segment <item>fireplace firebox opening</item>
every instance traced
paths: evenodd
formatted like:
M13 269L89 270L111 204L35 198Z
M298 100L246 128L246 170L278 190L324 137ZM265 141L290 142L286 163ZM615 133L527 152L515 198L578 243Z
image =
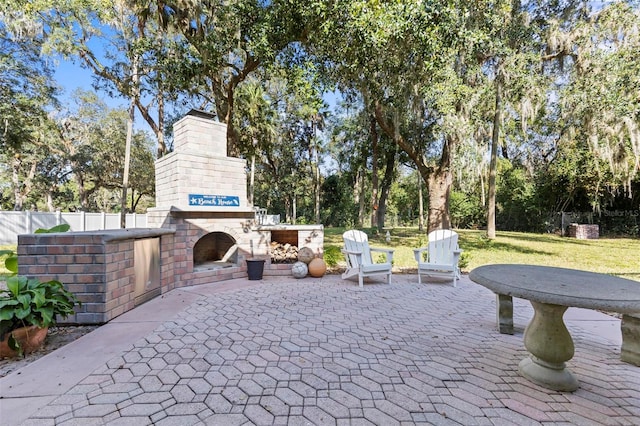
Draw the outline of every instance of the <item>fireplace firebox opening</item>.
M205 235L196 242L193 249L193 259L194 271L216 269L237 266L238 260L238 248L235 239L228 234L221 232L213 232Z

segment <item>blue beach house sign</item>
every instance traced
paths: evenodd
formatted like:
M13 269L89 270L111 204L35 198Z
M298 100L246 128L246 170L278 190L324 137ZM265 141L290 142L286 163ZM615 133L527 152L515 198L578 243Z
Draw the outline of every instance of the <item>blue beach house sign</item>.
M238 196L218 195L189 194L189 206L209 206L222 207L220 206L229 207L239 207L240 205Z

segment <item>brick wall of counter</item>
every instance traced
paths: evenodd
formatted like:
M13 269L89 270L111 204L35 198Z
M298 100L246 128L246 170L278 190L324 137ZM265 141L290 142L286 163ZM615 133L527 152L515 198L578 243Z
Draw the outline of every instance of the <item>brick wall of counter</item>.
M66 289L75 294L83 305L76 308L76 314L65 319L57 319L60 324L102 324L133 308L135 304L134 288L136 279L134 265L134 243L137 238L146 238L159 237L161 250L161 292L167 291L175 287L171 260L172 250L165 250L173 245L173 234L164 230L128 233L124 230L95 231L48 234L34 234L20 235L18 241L18 250L19 274L36 278L42 281L57 280L63 283Z

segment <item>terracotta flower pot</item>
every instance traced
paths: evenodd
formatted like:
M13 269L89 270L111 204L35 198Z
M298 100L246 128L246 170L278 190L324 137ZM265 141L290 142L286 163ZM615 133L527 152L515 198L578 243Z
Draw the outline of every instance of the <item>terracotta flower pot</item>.
M33 325L30 326L19 328L6 335L4 339L0 343L0 358L10 358L18 356L18 352L10 348L8 344L9 335L13 335L18 342L22 351L23 355L25 355L37 350L43 345L48 331L48 327L42 328Z

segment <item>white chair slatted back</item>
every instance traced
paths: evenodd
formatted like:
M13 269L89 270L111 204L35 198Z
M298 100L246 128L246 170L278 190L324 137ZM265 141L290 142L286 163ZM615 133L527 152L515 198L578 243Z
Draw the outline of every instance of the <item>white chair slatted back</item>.
M353 267L357 267L361 261L361 263L367 265L372 263L371 255L368 240L367 234L358 230L350 230L343 233L344 246L347 251L353 251L362 253L361 260L359 261L357 256L353 255L349 255L350 260Z
M453 251L458 249L458 234L450 230L436 230L429 233L428 238L428 255L429 257L428 262L434 264L440 264L451 265L454 261Z

